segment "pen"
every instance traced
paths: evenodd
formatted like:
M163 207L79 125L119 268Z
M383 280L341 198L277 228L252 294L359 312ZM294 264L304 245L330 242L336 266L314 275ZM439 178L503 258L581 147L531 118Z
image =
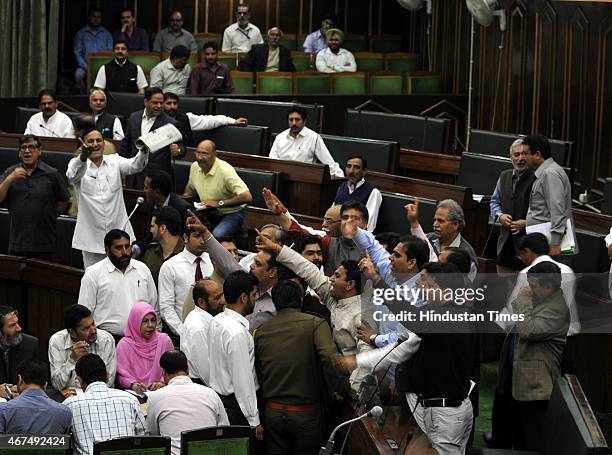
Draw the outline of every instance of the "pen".
M137 281L137 285L139 288L140 284L140 280Z

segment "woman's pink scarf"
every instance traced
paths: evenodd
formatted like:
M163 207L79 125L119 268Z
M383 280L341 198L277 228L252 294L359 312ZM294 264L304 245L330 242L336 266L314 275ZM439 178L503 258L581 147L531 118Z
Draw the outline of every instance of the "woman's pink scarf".
M167 334L156 331L148 341L140 333L141 324L145 316L156 313L148 303L138 302L131 309L123 337L117 345L117 372L119 381L123 387L128 388L135 382L140 382L147 386L153 383L162 381L162 373L159 361L163 353L174 349L173 344Z

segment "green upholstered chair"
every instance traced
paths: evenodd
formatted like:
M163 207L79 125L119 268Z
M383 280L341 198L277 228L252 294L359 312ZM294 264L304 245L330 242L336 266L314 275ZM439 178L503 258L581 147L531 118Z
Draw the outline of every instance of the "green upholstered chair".
M305 50L303 46L305 41L308 34L299 34L298 36L297 34L296 45L296 50L301 51Z
M363 72L346 72L344 73L331 73L330 75L332 91L332 94L353 95L363 94L367 93L366 88L366 74Z
M126 437L108 440L108 441L94 443L94 455L170 455L171 451L171 441L169 437L155 436L137 436L135 437Z
M238 61L247 54L243 52L218 52L218 61L223 63L227 65L230 70L236 70L238 67Z
M385 67L384 55L380 53L364 52L355 52L354 55L356 62L358 71L369 72L374 72L383 71Z
M212 41L217 43L220 50L222 43L222 38L221 34L209 33L200 33L193 35L196 41L198 52L203 52L202 46L207 42Z
M249 72L234 71L230 71L231 76L234 84L235 90L234 94L253 94L253 73Z
M228 426L224 427L214 427L181 432L181 455L216 455L220 453L227 455L250 455L255 454L255 430L247 426Z
M277 95L282 94L293 94L293 88L292 73L288 72L258 72L256 75L256 94L273 94Z
M293 73L293 90L295 94L330 94L330 79L328 74L311 71L305 71Z
M379 95L401 95L403 91L403 77L401 73L393 72L378 72L378 73L369 73L369 93Z
M306 71L314 68L314 63L316 54L307 52L299 51L292 51L291 55L296 71Z
M412 72L406 73L406 94L437 94L442 93L443 82L441 73L430 72L426 72Z
M410 72L417 71L419 66L418 58L418 54L413 54L401 52L395 53L389 53L385 54L386 64L386 70L390 71L401 72Z
M400 52L402 49L402 37L399 35L371 35L370 38L370 51L375 52L383 53Z
M352 52L364 52L368 51L367 35L361 35L347 34L345 38L341 45L341 47L346 49Z

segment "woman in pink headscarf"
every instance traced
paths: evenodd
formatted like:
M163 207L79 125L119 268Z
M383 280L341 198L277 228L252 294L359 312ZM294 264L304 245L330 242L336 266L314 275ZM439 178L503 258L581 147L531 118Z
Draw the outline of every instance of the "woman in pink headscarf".
M156 331L157 319L155 311L148 303L138 302L132 307L125 330L124 337L119 342L116 349L117 357L117 377L121 385L138 393L142 393L146 390L155 390L164 386L162 373L159 361L163 353L175 349L168 335Z

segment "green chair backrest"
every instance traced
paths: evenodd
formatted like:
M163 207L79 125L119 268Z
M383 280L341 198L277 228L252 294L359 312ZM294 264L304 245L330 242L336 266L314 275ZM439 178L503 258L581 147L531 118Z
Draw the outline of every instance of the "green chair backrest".
M304 49L303 45L307 36L307 34L300 34L302 35L297 35L296 45L296 49L299 51L303 51Z
M227 439L220 439L204 441L194 441L188 442L186 451L187 455L217 455L221 454L226 455L249 455L249 438L229 438Z
M280 42L283 46L287 48L291 51L296 50L300 50L298 49L297 48L297 43L295 35L284 35Z
M366 84L365 73L361 72L354 73L342 73L333 75L332 86L332 94L338 94L349 95L362 94L366 94Z
M245 53L239 53L237 58L237 53L231 52L219 52L218 57L218 61L223 63L227 65L230 70L237 70L237 62Z
M442 74L414 74L408 73L406 76L406 94L437 94L442 93Z
M129 59L131 62L141 66L146 77L154 67L161 62L159 53L154 53L134 53L129 55Z
M305 71L311 69L311 65L314 61L314 57L310 53L298 51L293 51L291 54L292 58L296 71Z
M380 74L382 75L371 74L370 77L370 94L389 95L401 95L403 90L403 78L401 74L391 75Z
M402 37L398 35L375 35L370 37L370 47L372 52L388 53L395 52L400 52L402 49Z
M284 74L279 74L257 73L257 94L292 94L292 76L290 73L286 75Z
M328 74L312 72L313 73L298 74L294 72L294 90L295 94L330 94L330 82Z
M93 87L96 77L101 66L109 62L112 58L112 52L103 52L99 53L92 53L88 54L88 70L87 79L88 87Z
M367 36L363 35L346 35L344 40L340 46L352 52L364 52L368 50L367 43Z
M418 60L418 56L414 54L402 53L393 53L389 54L386 54L386 68L388 71L401 72L413 72L418 70L419 64Z
M385 63L383 54L365 52L363 53L355 53L354 55L356 62L358 71L371 72L376 72L385 70Z
M12 448L0 448L0 455L40 455L41 453L45 455L63 455L72 454L72 450L69 450L57 448L56 449L50 448L52 449L45 448L45 450L34 448L23 448L16 447Z
M231 71L230 74L231 74L235 89L235 94L253 94L253 75L251 72L247 72Z
M221 34L197 34L194 36L196 41L198 52L203 51L202 46L207 42L212 41L218 44L220 49L222 43L222 39Z

